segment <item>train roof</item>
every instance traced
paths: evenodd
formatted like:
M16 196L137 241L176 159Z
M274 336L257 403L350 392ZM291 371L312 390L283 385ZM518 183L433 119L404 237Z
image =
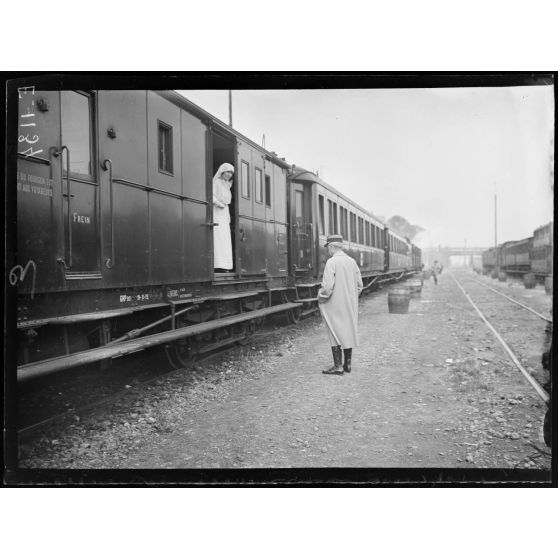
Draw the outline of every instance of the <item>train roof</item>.
M504 242L502 245L502 247L507 247L516 244L520 244L526 242L532 241L533 240L533 236L522 239Z
M553 226L553 221L550 221L550 222L535 229L534 234L535 234L542 230L546 228L552 228Z
M204 121L209 121L215 128L227 133L231 134L254 147L265 153L268 159L280 166L286 169L291 169L293 166L286 162L284 158L281 158L274 152L269 151L263 147L220 120L191 101L176 91L170 90L154 91L161 96L191 113Z

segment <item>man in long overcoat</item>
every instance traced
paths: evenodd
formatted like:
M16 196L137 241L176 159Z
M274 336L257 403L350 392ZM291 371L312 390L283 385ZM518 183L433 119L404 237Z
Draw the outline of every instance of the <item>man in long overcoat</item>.
M326 244L330 257L326 263L321 287L318 293L319 308L331 343L334 364L322 373L340 375L351 370L352 348L358 346L358 299L363 287L362 277L357 262L343 251L343 238L339 235L331 235L327 237Z

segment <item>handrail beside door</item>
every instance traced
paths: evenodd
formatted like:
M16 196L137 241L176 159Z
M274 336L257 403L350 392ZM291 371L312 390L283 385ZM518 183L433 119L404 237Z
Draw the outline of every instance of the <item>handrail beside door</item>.
M72 238L71 215L71 191L70 168L70 150L65 144L53 152L54 157L61 156L65 150L66 152L66 167L67 171L66 180L66 194L61 194L67 197L68 203L67 219L68 237L68 246L65 246L64 255L68 254L67 261L63 259L58 260L64 265L66 269L71 269L73 264L72 251ZM61 184L63 183L64 177L63 169L65 165L61 164ZM64 208L62 203L62 216Z

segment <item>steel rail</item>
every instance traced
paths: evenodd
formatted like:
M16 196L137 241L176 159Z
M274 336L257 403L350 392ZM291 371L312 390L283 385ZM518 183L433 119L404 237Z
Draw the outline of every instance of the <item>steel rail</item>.
M549 396L533 377L529 374L521 364L513 352L504 340L492 325L486 318L479 309L457 279L454 277L453 273L449 272L450 275L461 291L479 315L501 344L515 365L525 377L535 390L541 399L548 405L549 400Z
M503 293L480 281L472 277L470 279L479 284L487 288L518 305L529 311L546 321L552 324L552 320L539 313L533 309L508 296Z

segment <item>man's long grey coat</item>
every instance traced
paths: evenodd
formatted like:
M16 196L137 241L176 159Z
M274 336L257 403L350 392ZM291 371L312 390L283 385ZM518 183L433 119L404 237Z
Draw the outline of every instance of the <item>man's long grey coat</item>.
M336 253L326 262L322 284L318 294L319 306L330 340L331 346L339 345L344 349L352 348L358 346L358 298L363 286L361 274L357 264L350 256L340 250Z

